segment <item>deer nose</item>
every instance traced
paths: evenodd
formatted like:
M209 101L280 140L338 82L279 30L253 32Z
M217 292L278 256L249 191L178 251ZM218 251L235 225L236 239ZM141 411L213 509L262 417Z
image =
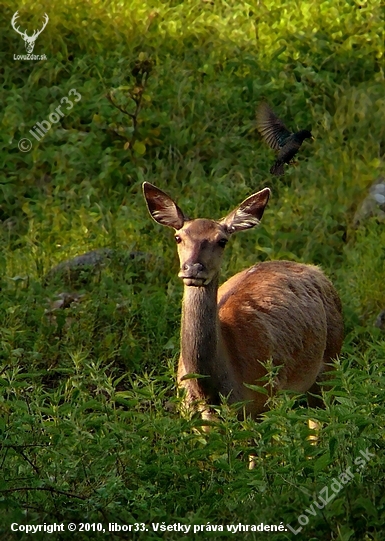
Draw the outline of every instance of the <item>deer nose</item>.
M184 262L181 269L182 270L185 272L193 275L203 271L204 270L204 266L200 263L194 263Z

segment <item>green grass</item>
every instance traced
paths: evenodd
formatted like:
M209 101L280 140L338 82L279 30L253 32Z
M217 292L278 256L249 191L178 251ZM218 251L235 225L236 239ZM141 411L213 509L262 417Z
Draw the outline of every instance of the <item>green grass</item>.
M385 126L383 40L383 6L379 0L294 2L267 1L113 1L17 3L5 0L1 12L0 120L0 358L0 538L25 540L32 535L11 532L10 523L41 524L55 522L145 524L149 532L109 533L110 539L181 539L185 533L153 531L151 523L206 526L189 538L264 538L262 533L230 534L226 524L289 524L296 530L300 514L310 518L298 536L289 531L271 534L277 541L290 539L355 541L383 540L385 517L384 497L385 335L372 325L378 312L384 308L384 226L372 218L355 230L352 218L372 183L384 173ZM321 265L334 282L343 300L346 331L343 353L335 368L332 390L325 392L326 410L309 411L291 395L279 396L261 423L236 421L234 412L224 404L221 424L208 435L199 434L199 418L185 419L179 415L175 383L182 287L177 277L177 261L171 233L160 229L149 217L140 190L144 179L166 190L192 216L220 218L247 196L267 185L273 192L260 229L237 236L226 249L222 279L263 259L288 259ZM255 106L266 98L291 129L311 127L316 141L302 145L298 167L290 167L281 180L268 174L275 155L262 142L255 128ZM45 281L46 273L59 262L104 246L115 250L118 256L77 284ZM25 54L24 42L9 25L13 14L18 9L20 29L38 29L45 11L51 20L36 42L34 54L47 54L47 61L14 61L13 54ZM28 133L36 123L45 120L74 88L82 96L39 143ZM306 515L305 509L350 466L355 476L317 516ZM83 297L67 309L49 312L58 293L75 289ZM307 440L309 415L324 426L316 447ZM105 539L107 534L66 532L57 539ZM127 261L123 255L131 250L153 254L149 259ZM354 462L367 448L374 455L360 471ZM142 107L134 121L106 98L110 91L119 107L134 116L138 98ZM27 136L34 143L31 152L19 152L18 141ZM257 454L257 468L247 470L250 444ZM224 533L210 531L209 525L224 525ZM143 92L137 90L145 72L147 77Z

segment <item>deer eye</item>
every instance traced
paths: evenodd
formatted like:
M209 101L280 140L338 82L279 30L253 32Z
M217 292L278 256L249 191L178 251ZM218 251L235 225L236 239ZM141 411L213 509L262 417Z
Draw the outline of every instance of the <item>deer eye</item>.
M180 236L178 235L176 235L175 238L176 243L179 244L182 240Z
M226 245L228 241L227 239L223 238L219 240L217 244L222 248L224 248Z

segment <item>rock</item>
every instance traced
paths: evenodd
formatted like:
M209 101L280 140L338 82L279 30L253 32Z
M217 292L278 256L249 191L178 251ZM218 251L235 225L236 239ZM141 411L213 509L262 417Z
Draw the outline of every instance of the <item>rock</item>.
M74 304L80 303L84 296L85 295L80 295L74 292L60 292L54 299L49 301L49 306L44 312L47 319L51 325L57 325L58 323L57 316L60 311L69 308ZM65 318L65 328L68 328L72 322L72 318Z
M84 296L73 292L61 292L56 296L56 300L50 301L50 308L45 313L50 313L61 309L65 309L71 306L72 303L76 303L80 301Z
M62 262L51 269L45 276L44 281L45 285L55 282L64 283L76 287L87 283L104 267L108 265L112 262L116 262L122 269L131 263L140 262L144 263L150 261L154 256L144 252L134 251L119 253L113 249L104 248L94 250Z
M385 310L382 310L378 315L374 324L374 325L382 330L385 330Z
M369 193L365 199L362 202L355 214L353 221L354 228L360 226L368 219L371 217L375 217L380 221L385 221L385 178L380 176L370 188Z

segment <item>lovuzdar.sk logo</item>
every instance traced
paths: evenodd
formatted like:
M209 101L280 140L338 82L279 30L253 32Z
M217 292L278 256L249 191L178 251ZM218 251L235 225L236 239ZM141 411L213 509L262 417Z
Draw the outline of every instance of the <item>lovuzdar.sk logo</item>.
M31 53L33 52L36 40L45 28L49 20L48 16L45 12L44 17L43 24L40 30L34 30L31 36L28 35L26 31L22 32L18 26L16 26L16 22L19 16L18 11L16 11L12 17L11 24L14 30L21 36L25 43L26 50L29 55L19 55L21 59L34 59L36 58L31 58ZM44 54L40 56L45 56ZM41 59L40 57L36 59ZM19 59L18 57L14 59Z

